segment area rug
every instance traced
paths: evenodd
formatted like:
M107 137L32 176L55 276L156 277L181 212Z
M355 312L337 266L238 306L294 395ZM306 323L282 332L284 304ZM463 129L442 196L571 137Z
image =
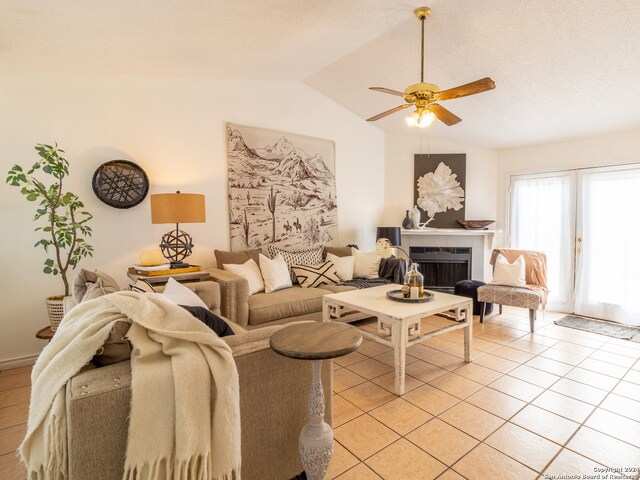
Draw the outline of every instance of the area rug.
M624 339L640 343L640 327L629 326L607 321L598 320L572 315L568 315L553 322L557 325L567 327L600 334L612 337Z

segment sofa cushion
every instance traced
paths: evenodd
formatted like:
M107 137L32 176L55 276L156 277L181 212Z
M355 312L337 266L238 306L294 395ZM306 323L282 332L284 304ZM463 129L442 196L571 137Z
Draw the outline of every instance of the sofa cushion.
M253 259L259 265L259 258L258 256L262 249L253 249L249 250L236 252L223 251L219 250L214 250L214 254L216 259L218 268L220 269L224 269L224 264L243 264L250 259Z
M316 265L323 262L323 247L321 246L305 250L293 251L282 249L270 244L267 246L267 250L271 258L275 258L279 253L283 257L289 268L292 282L295 284L297 282L295 274L292 270L292 266L297 265Z
M327 254L331 254L336 256L338 257L342 257L351 256L352 252L351 247L335 247L326 246L324 249L323 255L326 259Z
M340 293L345 291L356 290L357 288L356 286L337 284L333 284L335 285L323 285L318 288L322 289L327 290L327 294L334 293Z
M327 292L324 288L311 289L294 286L288 288L269 293L257 293L249 297L248 301L249 305L249 324L256 325L284 318L303 315L321 311L322 307L322 298Z

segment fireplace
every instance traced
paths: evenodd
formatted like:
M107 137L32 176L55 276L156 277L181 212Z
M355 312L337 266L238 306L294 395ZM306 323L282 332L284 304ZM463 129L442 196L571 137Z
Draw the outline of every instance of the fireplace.
M418 264L419 270L424 277L424 285L426 289L447 292L453 292L456 283L461 280L471 279L472 249L464 247L437 247L411 246L409 249L409 255L412 261Z

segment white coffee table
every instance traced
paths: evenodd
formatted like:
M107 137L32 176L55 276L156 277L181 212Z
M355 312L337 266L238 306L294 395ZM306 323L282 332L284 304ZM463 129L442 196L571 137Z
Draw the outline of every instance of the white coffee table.
M472 299L434 291L434 300L422 303L403 303L389 299L386 295L386 291L402 288L394 284L326 295L323 298L323 321L349 322L353 320L353 311L359 312L378 318L377 333L360 327L359 329L364 337L394 349L395 357L395 394L400 395L404 394L405 382L406 348L432 337L458 329L464 328L464 360L469 363L472 338L473 312ZM421 333L421 319L444 312L450 312L456 323L433 331Z

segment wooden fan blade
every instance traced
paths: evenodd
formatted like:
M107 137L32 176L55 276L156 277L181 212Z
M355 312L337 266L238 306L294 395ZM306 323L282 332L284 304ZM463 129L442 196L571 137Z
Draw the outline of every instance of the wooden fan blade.
M405 104L393 108L367 119L367 121L375 121L394 113L403 109L413 106L412 104Z
M394 95L403 97L407 94L394 90L389 89L382 87L369 87L369 89L380 92Z
M438 100L445 100L463 97L484 92L485 91L495 88L495 83L491 78L487 77L476 81L450 89L439 92L436 95Z
M448 126L452 126L458 123L462 120L451 112L445 108L438 104L430 104L426 109L434 114L437 118Z

